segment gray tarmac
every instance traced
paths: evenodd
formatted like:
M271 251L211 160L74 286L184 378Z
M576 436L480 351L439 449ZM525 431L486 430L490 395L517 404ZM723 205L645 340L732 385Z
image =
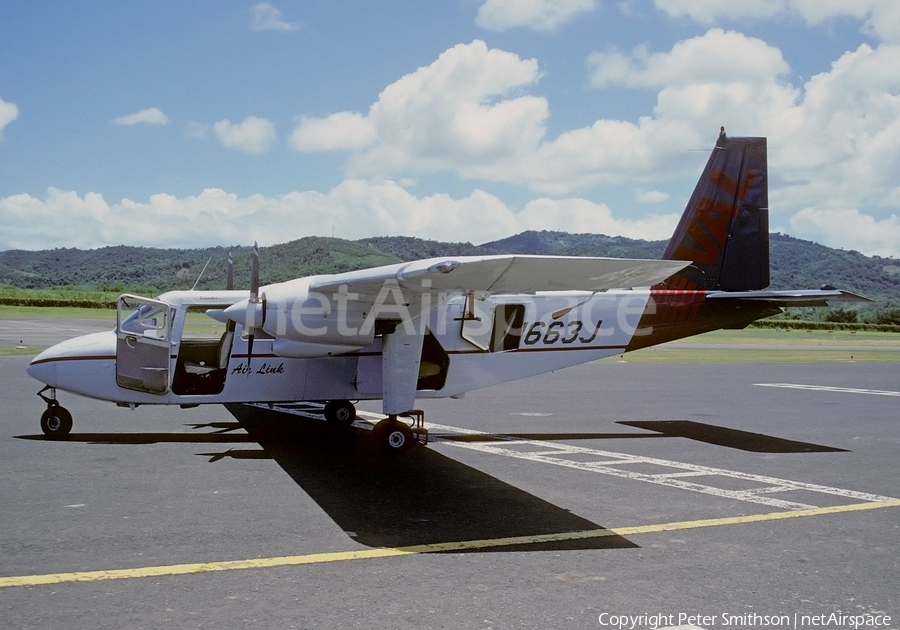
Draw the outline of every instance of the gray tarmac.
M752 615L783 616L797 627L818 627L802 615L860 615L900 629L900 516L898 475L900 364L849 363L705 365L594 363L472 393L462 400L421 401L436 442L399 458L385 459L372 450L365 430L335 431L323 423L267 409L208 406L191 409L142 407L132 411L62 393L59 398L76 419L71 440L44 441L37 423L44 406L35 394L41 386L24 373L28 357L0 359L0 628L613 628L614 616L662 615L637 621L635 628L690 624L706 628L771 627ZM375 417L379 403L359 403L363 418ZM391 549L419 545L400 556ZM250 560L242 568L218 563ZM191 564L176 576L173 565ZM57 583L40 584L53 573Z
M114 311L110 311L110 316L105 319L32 319L0 318L0 346L20 346L45 348L70 338L91 333L112 330L116 325L116 315Z

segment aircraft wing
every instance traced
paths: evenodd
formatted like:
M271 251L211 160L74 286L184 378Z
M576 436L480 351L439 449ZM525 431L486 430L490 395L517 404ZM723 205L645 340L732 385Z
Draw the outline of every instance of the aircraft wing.
M477 257L451 257L430 259L371 269L318 277L310 285L310 290L321 292L339 291L345 285L348 292L362 293L377 292L386 281L396 281L401 288L416 292L433 291L495 293L526 293L567 290L603 291L608 289L650 286L662 281L690 264L686 261L633 259L508 255Z
M728 292L712 293L707 295L707 299L718 300L737 300L769 303L775 306L784 307L803 307L826 306L837 303L864 302L874 301L847 291L828 288L816 290L780 291L768 291L764 290L740 292Z

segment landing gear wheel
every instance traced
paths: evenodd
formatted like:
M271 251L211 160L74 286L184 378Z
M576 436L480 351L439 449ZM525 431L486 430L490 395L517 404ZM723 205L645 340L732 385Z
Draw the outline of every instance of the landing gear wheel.
M43 433L49 438L57 440L65 439L69 434L73 425L72 415L68 410L57 404L50 404L45 412L42 414L40 423Z
M324 417L329 423L340 426L348 426L352 424L356 417L356 408L352 403L346 400L334 400L327 403L324 408Z
M379 449L386 454L401 454L410 448L414 442L414 436L409 426L393 417L389 417L378 422L375 426L373 432L373 436Z

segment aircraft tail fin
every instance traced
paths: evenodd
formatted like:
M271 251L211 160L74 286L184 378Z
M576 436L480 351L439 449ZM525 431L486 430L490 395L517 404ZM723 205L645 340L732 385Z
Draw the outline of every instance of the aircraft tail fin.
M693 261L691 265L656 287L664 289L742 291L760 290L769 286L769 261L767 151L766 138L752 137L727 137L723 128L706 166L662 259Z

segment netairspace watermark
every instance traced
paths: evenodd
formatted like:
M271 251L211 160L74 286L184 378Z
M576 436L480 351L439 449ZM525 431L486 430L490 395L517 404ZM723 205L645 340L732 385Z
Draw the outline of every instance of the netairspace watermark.
M680 613L667 614L652 614L630 615L603 613L597 618L601 627L619 630L661 630L674 627L731 628L760 627L789 628L794 630L824 628L847 628L853 630L868 628L889 628L893 617L885 614L855 614L851 615L839 613L811 614L797 612L790 614L727 613L706 614Z

